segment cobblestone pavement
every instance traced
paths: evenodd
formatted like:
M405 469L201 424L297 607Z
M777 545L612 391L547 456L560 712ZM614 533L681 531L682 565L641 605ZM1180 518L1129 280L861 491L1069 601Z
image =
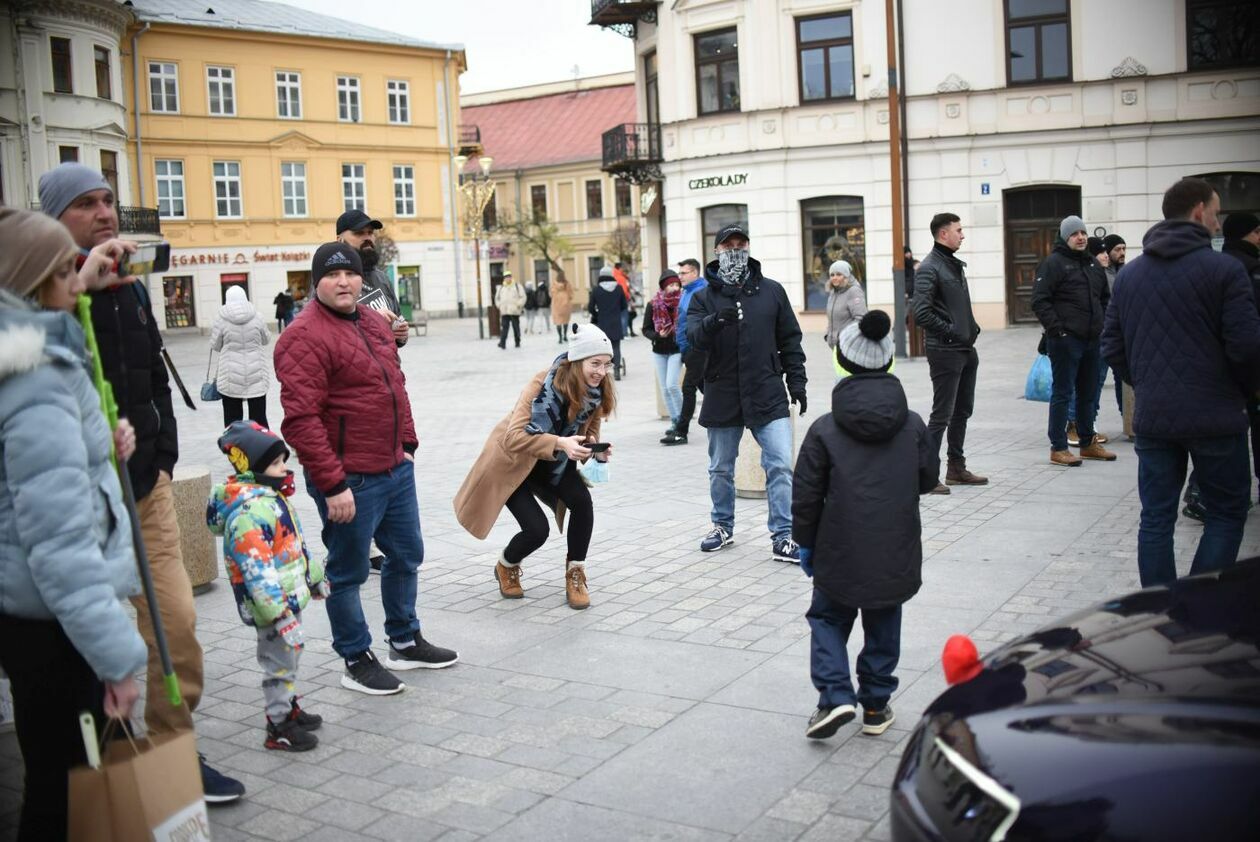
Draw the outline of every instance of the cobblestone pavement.
M643 338L625 340L630 375L619 386L621 409L603 429L616 448L610 483L595 490L596 529L588 567L593 606L578 614L563 604L563 541L555 535L525 566L526 600L503 601L490 570L515 526L506 512L486 543L467 536L454 520L450 501L492 426L505 414L523 384L559 350L554 336L526 336L521 351L477 341L474 320L434 322L429 337L413 338L402 354L420 438L417 472L425 541L420 610L427 638L459 650L462 662L449 670L404 674L409 689L396 697L372 698L343 690L323 608L310 609L299 684L307 707L326 719L317 750L296 756L265 751L253 630L240 624L224 580L197 598L200 639L205 649L207 693L196 715L200 748L214 765L246 782L248 798L210 811L216 840L399 840L545 839L800 840L888 839L888 790L901 750L922 709L945 687L936 658L949 633L970 633L984 650L1057 616L1136 586L1137 464L1107 387L1100 428L1111 434L1120 461L1065 470L1047 465L1046 406L1021 399L1038 334L1028 330L987 331L980 339L979 389L968 441L970 467L991 477L991 485L923 498L924 585L905 610L896 724L880 738L864 737L851 725L829 742L808 741L802 732L817 699L808 676L808 630L803 617L811 586L796 568L771 561L763 500L738 501L736 545L713 557L696 549L708 523L705 433L696 427L690 445L666 449L656 443L665 426L655 415L650 349ZM218 405L191 412L180 406L182 464L206 464L221 479L228 465L213 447L221 419ZM21 795L16 741L0 735L0 837L11 836ZM809 335L810 413L798 430L828 407L831 376L821 335ZM171 337L169 349L194 390L205 369L207 339L196 334ZM926 362L898 362L913 407L926 416L931 400ZM1183 521L1177 532L1179 565L1186 572L1199 526ZM379 652L383 617L372 579L363 594ZM311 544L319 546L318 520L308 496L295 496ZM1260 554L1260 516L1249 517L1243 555ZM269 409L274 424L281 414L274 384Z

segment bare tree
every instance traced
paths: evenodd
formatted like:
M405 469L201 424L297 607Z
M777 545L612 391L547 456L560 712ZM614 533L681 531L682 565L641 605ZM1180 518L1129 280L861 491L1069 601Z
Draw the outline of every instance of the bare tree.
M377 253L379 257L378 265L383 266L389 265L395 263L398 259L399 255L399 251L396 243L389 234L387 229L381 229L374 234L374 241Z
M494 234L517 243L528 255L545 259L555 273L557 279L563 282L568 281L560 261L573 255L574 249L570 241L559 233L558 226L543 216L523 212L519 214L500 214Z
M620 224L611 234L601 248L604 255L615 262L620 262L627 271L638 263L641 253L641 226L636 220Z

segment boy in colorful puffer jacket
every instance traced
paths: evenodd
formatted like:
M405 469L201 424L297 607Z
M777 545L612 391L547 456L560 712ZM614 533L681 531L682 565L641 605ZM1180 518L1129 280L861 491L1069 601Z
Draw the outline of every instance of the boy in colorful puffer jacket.
M319 744L314 732L323 719L300 709L294 686L303 639L301 613L311 598L322 599L330 593L321 562L313 560L305 547L297 514L286 499L295 491L293 472L287 469L288 448L280 437L252 421L233 421L217 442L237 473L213 489L208 502L207 523L212 533L223 536L224 558L240 616L246 624L258 628L257 659L265 675L262 683L267 721L265 747L272 750L307 751Z

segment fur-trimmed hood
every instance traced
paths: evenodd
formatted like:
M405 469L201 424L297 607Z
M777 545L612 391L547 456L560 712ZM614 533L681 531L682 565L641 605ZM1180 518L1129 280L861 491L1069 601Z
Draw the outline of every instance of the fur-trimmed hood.
M31 371L50 359L81 364L86 362L85 336L78 322L69 313L41 310L27 300L0 289L0 382L14 375Z

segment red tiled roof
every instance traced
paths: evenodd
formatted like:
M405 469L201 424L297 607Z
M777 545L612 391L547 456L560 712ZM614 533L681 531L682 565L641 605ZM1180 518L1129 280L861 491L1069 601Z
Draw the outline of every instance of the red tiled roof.
M486 155L493 156L493 170L500 171L602 159L602 133L617 124L636 122L635 90L633 85L620 85L461 108L461 123L479 125L482 146Z

